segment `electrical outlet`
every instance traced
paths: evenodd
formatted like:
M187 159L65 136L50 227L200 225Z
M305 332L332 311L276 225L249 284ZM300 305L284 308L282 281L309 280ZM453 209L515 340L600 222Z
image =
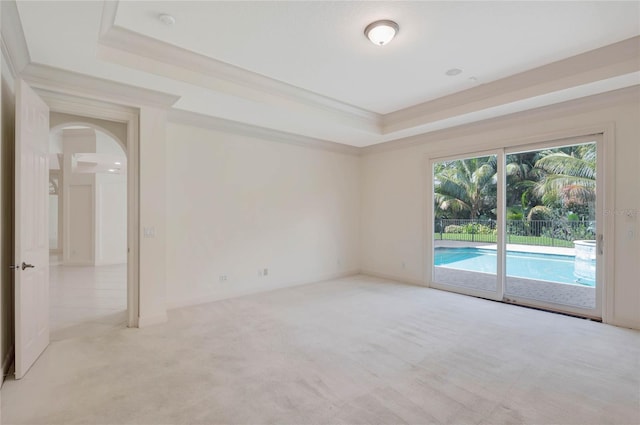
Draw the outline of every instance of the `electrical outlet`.
M155 227L153 226L149 227L145 227L143 228L143 232L144 238L155 238Z
M268 268L264 268L263 271L263 276L267 276L268 274Z
M635 226L628 226L627 235L627 239L629 240L633 240L635 237Z
M228 279L227 275L220 275L219 277L219 281L222 282L224 282L228 280Z
M402 261L401 265L402 267L402 269L406 269L406 265L405 261Z

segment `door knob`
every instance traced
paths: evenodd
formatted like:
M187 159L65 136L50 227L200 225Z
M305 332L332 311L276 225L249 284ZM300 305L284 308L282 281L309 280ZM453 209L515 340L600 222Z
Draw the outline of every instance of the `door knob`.
M22 262L21 269L24 270L27 268L35 268L35 266L30 264L28 264L24 262Z

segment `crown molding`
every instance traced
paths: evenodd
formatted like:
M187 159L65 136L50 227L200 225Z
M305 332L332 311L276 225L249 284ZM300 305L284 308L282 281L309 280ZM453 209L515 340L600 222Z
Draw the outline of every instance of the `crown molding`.
M127 123L138 119L139 112L136 108L105 102L101 100L90 99L56 92L51 92L37 88L34 90L47 104L53 114L73 116L78 116L78 111L81 110L83 119L89 119L93 120L101 126L106 128L109 122L114 123Z
M261 105L277 107L323 118L370 134L372 139L395 140L402 137L448 128L511 113L515 111L543 106L542 97L549 104L619 88L624 85L614 79L640 71L640 36L635 37L489 83L386 114L378 114L336 100L153 38L116 25L118 0L111 0L104 3L98 50L98 57L118 64L253 101ZM605 88L594 89L588 85L610 84Z
M0 53L2 56L2 69L7 69L9 75L3 75L9 80L12 87L13 87L14 82L17 77L17 74L12 60L8 52L8 48L5 43L4 39L0 33Z
M1 18L0 30L1 47L7 61L8 67L14 79L18 77L23 70L31 61L29 52L21 21L15 0L6 0L1 2L2 11Z
M151 106L163 108L169 108L178 100L179 96L112 81L41 64L30 63L22 73L21 77L33 87L47 91L63 93L81 97L92 98L130 106Z
M435 131L460 125L465 121L488 119L505 114L505 106L523 107L539 107L543 96L551 103L569 100L573 97L592 95L596 89L586 87L609 81L610 87L605 90L614 90L622 87L618 79L640 71L640 36L635 37L454 94L383 115L370 112L211 58L134 32L114 25L117 2L110 2L103 14L103 35L99 41L102 58L128 66L255 101L265 105L274 105L299 111L303 107L310 114L322 113L336 122L371 133L372 137L382 136L386 139L426 133L430 127Z
M115 24L115 20L119 3L119 0L104 0L103 5L103 11L101 16L100 29L99 35L101 36L105 35Z
M199 126L349 154L376 152L430 139L430 135L447 134L467 127L474 129L505 117L528 116L554 106L573 104L571 98L595 99L592 95L638 84L638 79L627 78L640 73L640 36L635 37L467 90L383 115L368 111L339 101L137 33L115 25L118 6L118 0L106 0L103 4L98 45L98 55L119 64L257 102L262 106L272 106L354 129L370 136L370 141L391 140L362 148L186 111L170 110L174 120ZM22 77L31 85L43 91L56 92L133 107L148 106L171 108L180 97L37 63L32 64L15 0L2 1L2 27L0 42L9 69L14 77ZM180 114L190 114L189 120Z
M518 101L502 104L484 109L480 109L469 113L456 115L405 130L401 130L386 136L380 143L401 139L473 123L493 119L498 117L541 108L556 104L630 87L640 84L640 71L618 76L604 80L596 81L586 84L536 96L528 97Z
M640 71L640 35L632 38L562 60L489 83L387 114L382 117L382 129L384 135L470 113L596 82Z
M143 69L148 72L237 96L268 104L275 104L288 108L304 108L313 113L320 113L364 129L381 132L382 115L340 101L239 67L147 36L116 25L117 1L109 1L104 4L99 41L98 56L102 59L135 69ZM139 58L146 58L146 63Z
M308 148L318 149L343 154L359 156L361 148L320 139L300 135L266 128L235 121L205 115L194 112L172 108L168 114L168 120L173 123L190 126L239 135Z
M494 130L498 130L507 126L515 126L528 123L534 120L543 120L554 119L561 115L585 113L597 109L630 103L640 106L640 83L632 86L550 105L496 117L475 122L424 133L361 148L359 153L364 156L368 155L413 147L453 138L457 138Z

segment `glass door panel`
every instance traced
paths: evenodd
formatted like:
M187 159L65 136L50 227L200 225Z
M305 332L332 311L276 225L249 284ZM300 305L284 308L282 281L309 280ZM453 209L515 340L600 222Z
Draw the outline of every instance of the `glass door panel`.
M498 201L498 155L487 155L466 158L436 161L432 162L433 204L433 227L432 286L480 296L497 298L499 291L499 258L497 221Z
M550 147L507 154L505 158L506 192L505 200L506 208L506 261L505 298L519 302L548 305L566 306L570 309L596 309L596 184L597 142L567 146Z

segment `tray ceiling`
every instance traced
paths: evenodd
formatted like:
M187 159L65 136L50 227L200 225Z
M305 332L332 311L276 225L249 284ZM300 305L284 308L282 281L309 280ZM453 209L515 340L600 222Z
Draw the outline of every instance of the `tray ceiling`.
M17 5L31 59L25 73L40 81L58 76L60 69L177 96L174 109L359 147L630 86L640 84L639 36L640 32L640 2L188 2L139 1L113 2L18 1ZM393 19L401 26L397 38L384 48L371 44L362 33L369 22L383 18ZM158 20L159 13L171 13L177 21L169 27ZM463 70L454 78L444 74L450 67Z

